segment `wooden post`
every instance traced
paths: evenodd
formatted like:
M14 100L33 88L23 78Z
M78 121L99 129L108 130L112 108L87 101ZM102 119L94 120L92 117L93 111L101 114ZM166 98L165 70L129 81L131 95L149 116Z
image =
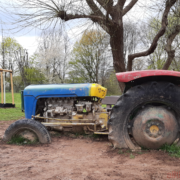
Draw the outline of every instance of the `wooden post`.
M11 87L12 99L12 104L14 104L14 98L13 85L12 72L10 72L11 83Z
M4 103L3 98L3 71L1 71L1 103L3 104Z

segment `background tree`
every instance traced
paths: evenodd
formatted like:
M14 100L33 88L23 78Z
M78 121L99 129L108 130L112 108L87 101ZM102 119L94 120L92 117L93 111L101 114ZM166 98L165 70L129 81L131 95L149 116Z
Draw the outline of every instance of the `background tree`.
M29 85L27 79L26 69L29 67L29 58L28 53L26 49L19 48L18 50L14 52L16 63L17 61L17 65L18 67L19 73L22 79L24 87L27 87L25 86Z
M115 72L113 68L109 69L109 71L107 75L107 77L105 81L104 86L105 87L107 88L107 94L108 96L113 95L117 95L117 96L122 94L121 90L120 92L119 89L119 85L116 77Z
M16 61L14 57L14 52L18 50L19 48L23 48L22 47L14 38L10 37L6 37L2 39L1 46L0 48L2 56L1 61L1 63L0 64L3 69L10 69L14 72L15 71L17 67L16 65ZM4 59L3 57L4 55Z
M110 66L111 62L111 54L108 49L109 48L108 39L109 38L105 33L95 30L90 30L84 32L80 40L76 42L74 46L72 55L72 59L69 63L71 68L70 70L69 77L72 81L79 82L100 83L104 85L107 74L107 72Z
M64 83L65 81L65 77L67 72L68 66L68 61L70 52L70 48L68 37L59 30L55 31L49 31L49 30L43 32L39 41L39 46L37 52L37 58L42 70L43 71L45 76L49 83L56 83L54 82Z
M28 85L33 84L44 84L45 81L46 83L46 79L43 73L36 67L27 67L29 68L25 68L26 79L28 84Z
M138 49L141 49L141 35L140 37L141 32L137 26L137 24L130 22L132 21L127 21L129 22L124 23L124 36L123 34L124 40L124 59L125 67L127 67L128 59L128 55L131 54L135 53Z
M177 69L177 62L179 58L176 57L175 53L175 51L177 55L179 51L180 40L179 31L180 33L179 19L179 15L177 16L175 16L174 11L172 15L172 12L168 19L168 24L169 24L165 34L159 39L159 42L157 47L153 54L152 54L147 58L148 68L149 69ZM145 45L149 45L147 44L152 41L152 37L156 34L160 26L160 20L156 18L152 18L154 19L151 19L148 25L143 27L142 29L144 29L143 36L142 38Z
M13 80L14 88L15 92L18 92L26 87L27 85L32 84L41 84L46 82L47 81L43 73L42 74L41 66L38 65L40 64L37 60L37 56L36 54L29 58L27 50L22 48L22 46L17 42L15 38L11 37L6 37L2 40L1 44L0 49L2 55L0 60L0 64L1 68L12 70L13 72L14 82ZM9 73L5 73L6 86L6 90L11 90ZM4 59L3 57L4 54Z

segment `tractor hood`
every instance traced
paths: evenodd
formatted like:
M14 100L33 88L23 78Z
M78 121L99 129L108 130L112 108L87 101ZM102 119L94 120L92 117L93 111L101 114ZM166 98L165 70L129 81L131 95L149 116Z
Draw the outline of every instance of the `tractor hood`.
M23 93L25 97L26 96L32 96L36 97L41 96L50 96L54 97L54 96L73 97L84 97L91 96L96 97L103 98L107 95L106 94L107 89L98 84L84 83L86 84L55 84L37 85L30 85L25 88Z

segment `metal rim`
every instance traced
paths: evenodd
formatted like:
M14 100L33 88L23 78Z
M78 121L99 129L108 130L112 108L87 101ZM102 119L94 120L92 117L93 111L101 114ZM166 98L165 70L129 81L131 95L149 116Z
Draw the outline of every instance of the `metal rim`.
M123 126L124 135L124 139L127 145L130 149L138 150L141 149L142 146L137 143L134 139L133 135L132 134L133 118L131 116L135 115L136 116L138 112L147 107L148 106L156 105L155 106L155 107L160 106L166 107L168 109L175 112L173 113L176 114L176 113L173 109L173 107L171 107L170 103L166 104L168 103L164 101L154 100L155 101L144 102L146 103L142 102L137 103L136 107L135 107L131 109L128 117ZM179 143L180 141L180 140L177 140L177 137L174 141L174 142ZM177 124L177 129L179 126L178 119L176 120Z
M168 110L166 107L162 106L148 106L148 107L141 109L138 113L134 118L133 121L134 121L132 129L132 133L133 137L137 144L143 147L150 149L158 149L164 144L172 144L175 140L177 138L178 132L178 125L177 120L173 112L173 111Z

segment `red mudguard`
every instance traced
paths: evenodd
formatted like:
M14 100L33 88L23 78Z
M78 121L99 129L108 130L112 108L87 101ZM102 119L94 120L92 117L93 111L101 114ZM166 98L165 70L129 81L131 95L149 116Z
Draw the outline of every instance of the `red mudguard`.
M120 82L127 82L140 78L152 76L171 76L180 77L180 72L176 71L162 70L145 70L141 71L132 71L128 72L116 73L117 80Z

